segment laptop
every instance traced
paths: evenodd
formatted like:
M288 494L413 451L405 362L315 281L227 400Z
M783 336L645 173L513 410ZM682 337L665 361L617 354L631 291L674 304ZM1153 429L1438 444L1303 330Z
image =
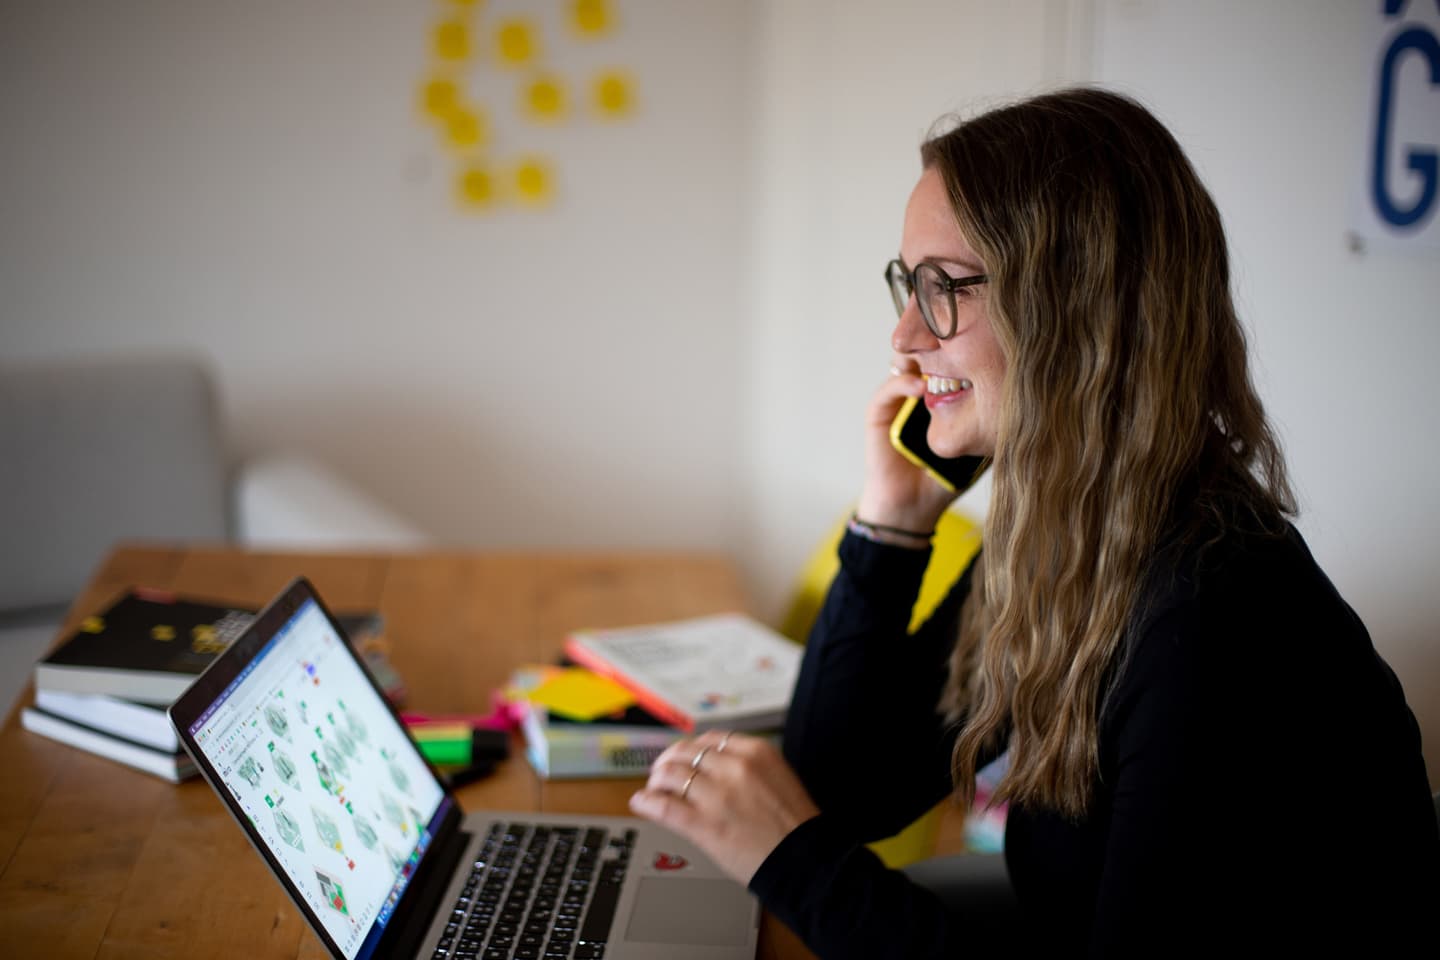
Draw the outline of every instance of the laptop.
M291 583L169 709L170 717L187 751L331 954L338 958L392 957L653 960L749 960L755 955L760 913L756 901L692 844L656 825L635 818L482 811L464 814L409 736L307 580Z

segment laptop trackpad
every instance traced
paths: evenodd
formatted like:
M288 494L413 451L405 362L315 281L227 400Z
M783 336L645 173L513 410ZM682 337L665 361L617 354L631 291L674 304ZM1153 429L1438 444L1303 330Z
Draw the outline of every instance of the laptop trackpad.
M727 946L745 944L750 931L752 901L747 892L729 880L644 877L640 879L635 902L626 931L626 939L639 942Z

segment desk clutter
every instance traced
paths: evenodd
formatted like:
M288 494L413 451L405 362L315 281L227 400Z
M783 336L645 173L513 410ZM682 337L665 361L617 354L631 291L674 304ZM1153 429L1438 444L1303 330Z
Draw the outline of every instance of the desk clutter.
M731 613L664 623L604 630L576 631L565 640L565 654L576 662L626 688L647 711L690 734L712 729L743 731L771 729L782 724L799 671L802 648L763 624L743 614Z
M529 761L539 776L551 779L643 776L659 754L680 738L708 729L742 730L773 736L783 722L800 663L801 648L757 621L738 613L599 631L576 631L565 640L566 659L560 666L532 665L517 670L502 697L517 706Z
M528 662L555 664L566 630L589 625L639 624L744 607L741 578L731 559L720 553L538 553L426 551L317 554L254 553L230 547L120 546L96 569L67 622L72 631L85 615L104 611L132 584L162 587L188 598L218 598L240 607L259 601L258 588L303 574L335 588L338 609L382 611L392 659L408 691L401 712L427 715L431 721L472 722L489 717L493 692L503 689L517 667ZM58 944L75 954L162 953L179 944L196 956L236 956L325 953L306 931L311 926L257 860L236 846L237 823L209 801L197 778L177 786L21 729L18 705L0 740L24 777L2 791L12 853L0 866L0 882L18 895L0 898L0 956L54 956ZM458 806L514 812L504 823L537 823L557 809L628 818L633 780L543 780L523 761L518 727L509 737L513 755L490 777L461 789ZM779 959L805 955L773 918L762 918L760 954ZM309 850L328 850L308 806L297 815ZM348 864L339 871L320 865L354 906ZM283 762L270 762L262 773L284 776ZM214 904L241 904L246 910L214 910Z
M98 614L87 617L76 631L34 667L35 703L21 710L20 723L26 730L178 783L199 773L181 745L165 711L191 683L254 619L255 611L148 589L133 589ZM383 635L383 619L374 611L336 615L342 628L391 703L403 704L406 689L387 658Z
M498 764L510 755L510 732L494 717L479 717L467 715L433 715L414 712L400 712L400 719L422 755L440 770L442 780L448 788L454 789L491 775Z
M565 639L566 656L559 665L532 664L516 669L489 715L436 715L403 710L400 717L420 750L453 788L489 775L508 754L511 733L523 734L527 759L538 775L547 779L641 777L664 749L687 734L718 727L778 736L799 666L802 648L741 613L598 631L577 631ZM24 729L177 783L198 774L169 721L166 709L254 619L255 611L149 589L133 589L82 622L78 629L35 667L35 702L20 711ZM398 709L405 706L407 689L388 658L383 618L376 612L337 614L342 629L389 701Z
M602 688L619 686L580 667L568 664L560 666L532 665L519 668L502 694L524 736L527 760L538 775L547 779L571 779L643 776L662 751L685 734L639 707L628 692L619 687L621 703L612 702L604 712L596 712L565 696L555 697L556 691L571 692L592 684Z

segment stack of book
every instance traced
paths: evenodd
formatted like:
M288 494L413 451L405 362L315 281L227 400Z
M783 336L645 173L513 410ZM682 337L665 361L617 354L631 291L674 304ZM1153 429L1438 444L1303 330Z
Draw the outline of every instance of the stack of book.
M197 772L168 719L167 708L189 685L253 620L254 611L180 598L163 591L137 590L128 593L102 613L85 619L78 630L35 666L35 704L21 709L21 726L32 732L179 783ZM365 659L388 694L399 693L399 682L375 642L382 624L375 614L340 617L342 627L355 645L376 651Z
M636 705L618 713L591 720L581 720L533 703L525 710L522 730L525 738L527 759L539 775L548 779L569 779L643 776L665 748L685 735L681 730L670 726Z
M668 623L573 633L564 643L567 659L618 685L628 695L611 710L600 713L545 694L545 683L511 684L528 701L522 726L529 760L539 774L550 779L643 776L664 749L681 738L711 729L757 732L775 731L782 725L799 668L802 648L760 623L742 614L726 614Z

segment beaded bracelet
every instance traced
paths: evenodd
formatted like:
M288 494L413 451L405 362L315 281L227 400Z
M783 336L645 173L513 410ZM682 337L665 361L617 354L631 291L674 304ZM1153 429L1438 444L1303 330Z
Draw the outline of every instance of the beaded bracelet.
M863 521L853 512L847 523L847 528L850 532L874 542L918 550L928 548L934 533L923 533L906 529Z

